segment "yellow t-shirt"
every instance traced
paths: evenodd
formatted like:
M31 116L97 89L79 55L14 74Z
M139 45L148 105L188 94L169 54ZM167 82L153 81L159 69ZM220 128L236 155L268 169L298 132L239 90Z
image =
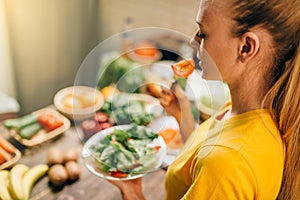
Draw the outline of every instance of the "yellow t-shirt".
M181 152L173 163L169 166L166 179L166 200L190 199L211 200L231 200L235 199L242 200L246 199L267 200L274 200L279 192L282 178L284 159L284 149L280 134L277 127L271 117L266 110L254 110L223 120L218 120L214 117L209 119L200 125L196 131L190 136Z

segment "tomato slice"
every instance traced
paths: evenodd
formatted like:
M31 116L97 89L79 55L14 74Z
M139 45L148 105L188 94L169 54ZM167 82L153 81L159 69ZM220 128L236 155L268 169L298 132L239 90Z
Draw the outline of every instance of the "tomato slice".
M40 115L38 119L38 121L47 131L51 131L63 125L63 122L62 122L58 119L52 115L48 114L44 114L46 115Z
M120 178L126 178L127 176L127 174L118 170L119 171L115 171L111 172L111 174L113 177Z
M139 55L142 56L151 57L155 56L158 52L158 50L155 45L154 43L146 41L142 41L144 42L140 42L135 45L135 49L134 52Z
M160 150L161 146L158 145L153 147L154 151L154 153L156 153Z
M191 59L187 59L189 60L183 60L175 64L171 65L173 71L175 75L179 77L180 78L186 78L194 71L195 65L194 61Z

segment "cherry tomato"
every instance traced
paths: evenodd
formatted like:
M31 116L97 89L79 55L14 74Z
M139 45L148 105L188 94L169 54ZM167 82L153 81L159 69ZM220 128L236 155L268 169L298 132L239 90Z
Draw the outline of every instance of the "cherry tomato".
M106 113L102 112L96 112L95 116L94 117L95 120L99 122L104 122L108 121L109 117Z
M120 178L126 178L127 176L127 174L123 172L119 171L115 171L111 172L111 174L113 177Z
M186 78L194 71L195 65L193 60L191 59L187 60L183 60L175 64L171 65L173 71L175 75L179 77L180 78Z
M108 128L112 126L112 124L108 122L102 122L101 124L100 122L100 126L103 130L104 129Z

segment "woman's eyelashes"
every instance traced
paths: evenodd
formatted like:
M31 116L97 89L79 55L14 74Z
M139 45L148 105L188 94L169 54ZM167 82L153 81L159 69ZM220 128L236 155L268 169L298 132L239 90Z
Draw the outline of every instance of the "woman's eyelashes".
M196 37L198 37L200 39L205 39L206 38L206 34L202 33L199 31L196 33Z

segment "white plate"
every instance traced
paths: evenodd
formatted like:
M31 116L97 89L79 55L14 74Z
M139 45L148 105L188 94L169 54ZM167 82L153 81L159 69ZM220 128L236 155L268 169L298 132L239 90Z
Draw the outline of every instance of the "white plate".
M152 121L147 127L148 127L153 131L158 133L163 131L167 129L172 129L178 131L177 135L176 135L170 143L166 145L167 149L167 155L172 157L170 157L165 159L164 163L165 162L169 164L173 161L175 157L179 152L181 149L183 145L183 142L181 136L180 137L179 125L175 118L172 116L162 116Z
M111 176L110 173L107 173L101 170L98 165L99 165L95 159L91 150L90 151L90 147L94 144L98 143L108 135L113 133L114 129L121 129L126 130L133 126L131 125L121 125L119 126L114 126L99 132L92 136L85 144L82 151L81 155L86 166L88 170L89 170L94 174L100 177L105 178L111 180L128 180L137 178L154 171L160 168L161 164L162 165L166 155L166 146L164 141L160 136L152 141L149 145L157 146L158 145L162 147L157 151L156 156L157 162L154 168L150 170L148 170L144 173L135 174L128 176L125 178L119 178Z

